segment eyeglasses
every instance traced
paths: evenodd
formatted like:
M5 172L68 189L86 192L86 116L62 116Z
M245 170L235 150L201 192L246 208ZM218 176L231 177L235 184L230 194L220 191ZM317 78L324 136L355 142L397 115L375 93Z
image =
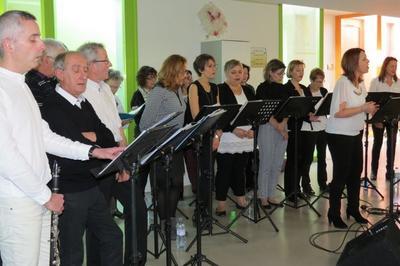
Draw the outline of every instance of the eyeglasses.
M112 63L108 60L110 59L105 59L103 60L94 60L91 62L98 63L105 63L109 64Z

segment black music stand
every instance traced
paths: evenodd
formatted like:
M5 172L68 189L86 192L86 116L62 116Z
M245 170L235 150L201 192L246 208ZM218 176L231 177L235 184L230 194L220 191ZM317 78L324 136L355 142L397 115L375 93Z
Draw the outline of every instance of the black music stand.
M370 123L382 123L385 125L387 132L387 148L389 151L389 158L387 158L389 167L390 187L389 210L387 218L392 219L400 223L399 218L398 220L399 214L398 212L394 213L394 180L395 176L394 171L394 155L395 151L394 140L394 134L397 134L395 127L398 123L400 119L400 97L391 97L384 105L380 106L380 108L370 120L367 121Z
M298 196L300 195L300 191L298 191L298 133L298 124L301 118L306 117L309 113L313 111L315 105L322 97L312 97L292 96L279 108L274 116L278 118L283 118L290 117L294 119L294 165L293 192L286 196L282 202L283 203L290 207L297 209L308 205L320 218L321 215L314 207L306 197L302 197L306 204L298 205ZM286 202L291 198L295 199L293 205Z
M215 129L218 128L218 129L223 128L229 124L229 123L234 117L238 112L241 106L242 105L236 104L230 104L226 105L206 105L202 106L199 112L193 121L197 121L216 110L221 109L221 108L227 111L221 117L210 131L209 134L210 139L209 140L211 144L214 133ZM213 163L212 153L213 154L212 146L210 146L208 151L210 160L209 165L208 174L206 178L209 180L209 189L210 189L208 197L209 197L208 202L208 214L212 216L212 193L211 193L214 182L213 177L214 179L214 169L210 166L214 164ZM188 205L191 206L195 203L195 199ZM212 225L209 229L210 234L212 234Z
M330 107L332 99L332 93L328 93L322 98L320 102L318 102L316 106L315 105L315 116L326 116L330 114ZM328 197L324 196L329 190L329 186L322 191L320 193L311 203L313 205L322 197L326 198ZM318 105L319 103L319 106L317 106Z
M132 229L132 234L131 238L132 242L132 257L130 260L129 265L135 266L140 264L142 256L138 251L137 234L136 205L136 186L138 181L136 176L139 166L138 162L141 157L156 146L160 140L170 135L173 131L173 126L160 126L143 131L131 144L127 146L123 152L99 172L96 173L96 179L111 173L124 170L129 171L130 175L132 211L131 209Z
M379 195L382 199L383 201L384 197L383 194L379 191L373 182L372 183L370 179L368 176L368 152L369 142L368 138L369 132L369 127L368 122L369 118L369 114L367 114L366 120L365 131L365 135L364 148L365 146L364 155L364 175L361 179L361 186L365 189L371 189L378 193ZM398 93L384 92L369 92L366 98L366 102L372 101L376 103L377 105L382 106L393 96L393 97L400 96L400 94Z
M267 218L270 222L276 232L279 232L279 230L271 218L269 213L262 207L258 199L258 181L259 163L257 147L258 145L258 133L260 125L267 123L281 102L280 100L257 100L255 101L250 101L243 105L238 114L231 123L233 128L240 126L251 125L254 132L253 145L253 154L254 158L253 163L253 169L254 173L253 178L254 185L253 192L253 197L248 204L231 222L227 227L230 227L242 216L255 223ZM246 216L245 212L251 207L253 207L254 217ZM279 207L277 206L271 211L271 213ZM260 210L265 214L262 218Z
M201 240L202 232L206 229L208 229L208 235L217 235L230 233L231 234L243 242L247 244L248 240L234 232L228 227L220 223L217 219L213 217L212 212L212 193L211 188L213 184L213 180L214 174L212 160L212 149L211 144L208 150L209 154L210 162L209 177L208 175L210 189L209 194L209 203L208 210L209 208L208 217L204 218L204 222L200 223L200 213L198 210L196 213L197 233L195 238L191 241L186 250L188 252L196 240L199 247L199 240ZM224 112L212 125L208 126L203 130L201 132L201 136L208 132L213 132L215 126L219 126L217 127L220 128L224 127L229 124L232 119L236 114L240 107L240 105L224 105L220 106L203 106L202 109L205 109L200 113L205 114L223 110ZM198 187L200 186L200 178L207 178L205 177L201 177L202 173L200 167L200 163L198 163ZM223 230L222 232L214 233L213 230L213 224L214 224ZM196 200L200 200L199 190L196 194ZM210 136L210 145L212 142L213 134L209 134ZM195 119L200 119L198 115ZM201 144L199 147L194 147L201 149ZM208 116L201 118L202 119L206 118ZM198 139L197 142L201 142ZM189 263L193 263L193 259L192 261ZM199 207L197 203L197 208Z
M166 187L165 196L169 198L169 190L170 180L169 176L170 164L173 154L183 149L199 134L204 131L206 126L212 126L224 111L219 110L201 120L194 124L190 124L184 127L179 129L170 136L162 143L140 159L140 166L161 158L164 160L164 169L166 173ZM165 233L166 241L166 264L167 266L171 265L171 257L172 259L170 229L171 227L169 213L169 206L166 204L166 214L167 212ZM199 258L202 261L213 263L204 256L205 255L200 254ZM195 256L191 259L198 259L198 256ZM177 265L175 260L173 264Z

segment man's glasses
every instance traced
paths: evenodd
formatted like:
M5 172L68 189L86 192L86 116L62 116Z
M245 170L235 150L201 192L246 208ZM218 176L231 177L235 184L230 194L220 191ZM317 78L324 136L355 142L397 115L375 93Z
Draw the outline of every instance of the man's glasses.
M108 64L112 63L108 60L110 59L105 59L103 60L94 60L91 62L98 63L104 63Z

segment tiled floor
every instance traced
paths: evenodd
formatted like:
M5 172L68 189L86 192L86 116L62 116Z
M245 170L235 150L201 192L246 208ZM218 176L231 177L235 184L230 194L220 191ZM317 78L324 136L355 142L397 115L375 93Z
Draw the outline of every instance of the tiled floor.
M322 216L318 217L310 208L304 207L297 210L289 207L285 207L277 210L271 216L279 229L277 234L267 219L256 224L242 217L231 229L249 240L247 244L243 243L236 238L229 234L223 235L206 236L202 238L203 252L208 258L219 265L239 266L244 265L267 265L282 266L291 265L295 266L310 265L336 265L339 255L330 253L317 249L309 244L309 239L312 234L323 231L335 229L328 225L327 215L328 199L321 198L315 205ZM385 158L381 159L380 170L376 184L380 192L384 195L385 199L381 200L377 193L368 189L362 189L361 198L376 207L386 208L388 204L389 184L384 180L385 168ZM318 244L329 249L334 249L339 246L345 236L345 232L326 234L318 240ZM173 242L173 253L179 265L183 265L196 251L195 244L189 252L177 251ZM188 197L185 201L179 203L179 207L191 218L193 209L187 205L192 199ZM148 265L166 265L164 253L158 260L148 254ZM188 234L187 238L188 244L195 235L195 230L190 219L185 221ZM218 220L224 224L229 224L229 219L239 211L231 203L227 217ZM373 224L382 218L382 216L364 214ZM395 203L400 199L399 184L395 188ZM311 176L315 183L316 165L313 163ZM148 248L153 249L152 235L149 236ZM331 162L328 158L328 172L331 176ZM384 158L386 147L383 146L381 154ZM396 165L400 165L400 156L397 156ZM350 225L354 220L344 220ZM348 239L354 238L354 233L349 235ZM342 207L345 208L346 203L344 199ZM279 191L278 195L282 198L283 194ZM313 183L317 193L317 186ZM218 228L214 226L216 233Z

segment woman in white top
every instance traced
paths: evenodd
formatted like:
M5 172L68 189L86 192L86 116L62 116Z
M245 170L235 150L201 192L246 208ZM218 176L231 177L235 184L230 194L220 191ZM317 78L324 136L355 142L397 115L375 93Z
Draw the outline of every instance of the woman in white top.
M327 188L326 155L326 135L325 131L327 116L318 116L310 115L310 119L303 122L300 134L301 144L301 149L303 153L301 157L302 159L299 164L302 185L304 193L310 192L312 195L314 192L311 186L310 177L309 173L311 164L313 162L315 146L317 148L318 166L317 171L318 183L321 191L325 191ZM310 73L310 84L304 91L305 96L309 96L324 97L328 92L326 88L322 87L325 75L322 69L318 68L314 68Z
M221 137L217 155L217 171L215 183L216 189L216 199L218 203L216 210L216 215L221 216L226 215L226 196L230 186L236 198L236 207L240 209L244 209L247 203L245 199L245 171L248 160L248 152L253 151L253 131L250 126L246 126L233 128L229 126L223 129L223 133ZM237 60L232 59L226 62L224 68L226 78L226 82L218 85L219 91L219 100L221 105L230 104L244 104L248 101L256 99L250 88L241 85L243 68L241 63Z
M330 192L328 217L329 223L333 223L336 228L347 228L347 224L343 222L340 215L341 207L341 196L346 184L348 196L347 217L352 216L359 223L366 223L369 221L362 217L359 211L360 178L363 164L362 143L363 127L366 113L372 114L376 112L377 108L374 102L365 102L366 92L365 86L362 80L363 74L368 72L369 62L363 49L359 48L353 48L346 51L342 58L341 65L344 72L337 82L334 89L332 99L330 111L330 117L328 118L326 130L327 134L328 146L332 156L333 166L333 174L332 181L330 185Z
M393 57L386 57L381 68L379 76L371 81L370 89L369 92L385 92L400 93L400 82L396 74L397 66L397 59ZM383 140L384 128L383 123L376 123L372 125L374 137L372 152L371 171L371 179L376 180L378 172L378 168L379 162L380 152ZM389 179L389 174L388 163L386 168L386 179ZM396 145L396 138L397 134L394 134L394 145ZM397 132L398 125L395 125L394 131ZM387 159L390 156L387 149Z

